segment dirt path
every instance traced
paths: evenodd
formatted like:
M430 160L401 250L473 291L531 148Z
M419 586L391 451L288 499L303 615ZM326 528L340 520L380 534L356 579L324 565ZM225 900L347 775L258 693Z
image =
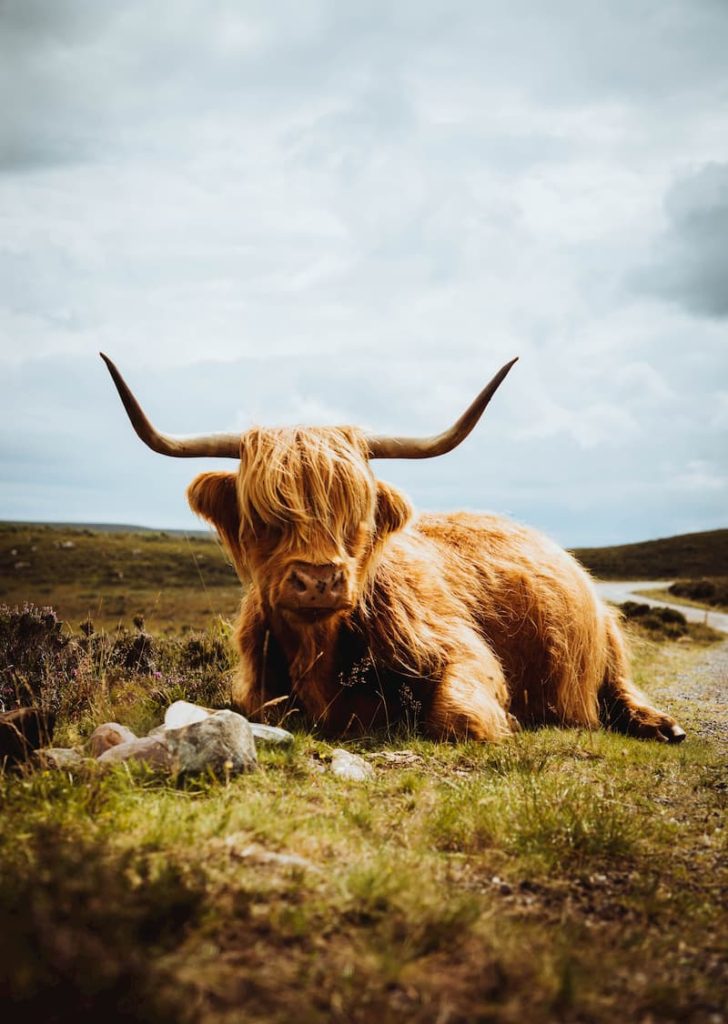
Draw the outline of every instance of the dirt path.
M728 634L728 614L710 610L706 610L682 604L677 600L671 601L646 597L639 592L653 590L666 590L672 581L599 581L595 584L602 599L618 604L629 600L655 607L673 607L681 611L688 621L704 623L721 632Z

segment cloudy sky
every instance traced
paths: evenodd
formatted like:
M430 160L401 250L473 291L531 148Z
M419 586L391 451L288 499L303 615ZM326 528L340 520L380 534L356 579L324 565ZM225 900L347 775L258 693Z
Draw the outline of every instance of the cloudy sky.
M488 508L535 524L568 545L613 543L728 525L728 4L723 0L401 0L238 0L101 3L96 0L0 0L0 518L196 526L182 493L193 473L215 464L161 458L134 436L97 352L114 357L159 428L172 432L227 431L261 424L355 422L380 432L432 433L451 422L503 361L521 357L478 428L457 452L433 462L380 463L376 472L407 489L419 509Z

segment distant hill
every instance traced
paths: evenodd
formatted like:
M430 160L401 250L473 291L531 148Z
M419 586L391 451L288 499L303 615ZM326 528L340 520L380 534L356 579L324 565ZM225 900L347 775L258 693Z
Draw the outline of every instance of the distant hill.
M728 528L711 531L694 533L618 546L598 548L579 548L572 551L576 558L596 576L605 579L664 579L727 576L728 572Z
M110 617L123 607L131 607L133 592L152 594L157 605L167 599L171 607L174 593L185 591L197 601L205 593L216 608L215 590L225 591L225 609L234 608L240 589L235 574L212 531L151 530L131 526L76 524L0 523L0 601L17 604L27 600L60 605L66 614L79 615L85 606L97 606L101 594ZM687 579L728 576L728 528L612 547L574 549L573 554L596 576L605 579Z
M89 531L96 533L135 533L178 536L210 537L210 530L200 529L183 529L169 528L159 529L131 524L109 523L85 523L63 522L27 521L0 521L0 531L9 528L23 528L40 527L52 530Z

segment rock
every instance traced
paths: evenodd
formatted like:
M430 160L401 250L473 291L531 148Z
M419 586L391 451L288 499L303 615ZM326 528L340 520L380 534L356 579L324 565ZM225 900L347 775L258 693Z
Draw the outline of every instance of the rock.
M311 861L296 854L275 852L266 849L259 844L242 841L246 838L236 834L227 837L222 844L235 859L248 860L261 864L272 864L283 867L314 871L321 874L322 869Z
M185 701L179 700L170 705L165 714L164 725L165 729L178 729L191 724L202 721L210 716L210 712L201 707Z
M276 747L286 747L292 745L294 741L294 736L286 730L279 727L256 723L249 723L251 728L257 745Z
M175 768L181 772L188 773L204 772L208 769L219 773L236 772L255 769L257 761L253 732L249 723L243 716L228 710L222 710L208 715L205 719L177 729L167 729L166 742L174 760Z
M91 759L85 757L73 748L49 748L39 748L34 753L34 759L41 769L62 770L76 770L92 763Z
M352 781L366 781L374 777L374 773L372 767L362 757L341 748L337 748L332 752L331 767L332 773L338 777Z
M107 749L97 760L99 764L115 764L130 761L138 761L147 764L150 768L171 770L174 766L174 761L167 744L164 738L159 736L148 736L115 745Z
M410 766L420 765L424 762L422 756L411 750L385 751L374 752L368 755L369 760L383 761L385 765L398 768Z
M129 729L115 722L108 722L97 727L88 739L87 744L91 756L98 758L111 747L136 740L136 735Z
M51 741L55 717L35 707L29 707L0 713L0 764L12 765L26 761L34 750Z

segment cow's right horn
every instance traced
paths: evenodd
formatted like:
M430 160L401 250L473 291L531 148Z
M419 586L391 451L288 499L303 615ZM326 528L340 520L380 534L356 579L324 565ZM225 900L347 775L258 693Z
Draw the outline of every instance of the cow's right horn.
M367 438L369 458L393 458L414 459L429 458L445 454L451 451L467 437L477 423L494 394L518 358L518 356L502 367L455 423L441 434L428 437L406 437L372 436Z
M240 459L240 434L214 434L188 438L174 437L160 433L150 422L115 365L104 353L100 353L108 368L127 413L136 433L145 444L158 453L174 457L188 458L201 457L220 457Z

